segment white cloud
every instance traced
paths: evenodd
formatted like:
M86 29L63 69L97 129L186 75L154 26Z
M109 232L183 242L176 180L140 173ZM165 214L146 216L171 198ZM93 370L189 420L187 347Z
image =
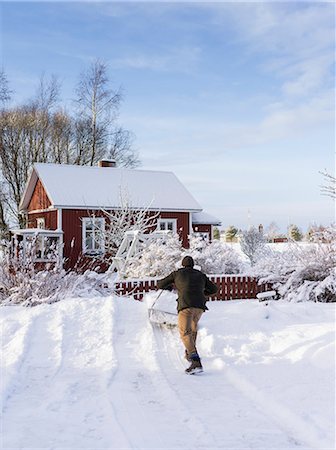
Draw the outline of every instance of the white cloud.
M281 3L273 2L260 2L256 3L220 3L215 6L203 5L214 12L214 22L219 26L230 24L236 30L236 43L245 46L246 57L252 58L256 55L262 55L261 67L283 80L283 92L285 96L307 96L316 91L332 85L335 50L335 24L334 20L335 8L334 3L310 2Z
M173 71L188 72L192 71L199 60L201 52L201 49L197 47L178 47L164 49L159 54L152 53L140 54L142 53L132 54L119 58L115 58L109 61L110 66L113 68L147 69L157 71Z

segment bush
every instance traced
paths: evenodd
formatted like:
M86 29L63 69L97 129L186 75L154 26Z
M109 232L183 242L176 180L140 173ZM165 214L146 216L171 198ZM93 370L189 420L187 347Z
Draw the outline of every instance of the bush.
M270 252L259 261L254 267L253 274L259 278L261 283L272 283L280 296L289 301L303 301L308 300L322 302L336 302L336 230L335 226L331 226L321 232L315 233L312 237L313 244L301 245L294 243L289 244L289 249L281 253L277 252Z
M210 243L206 242L200 236L192 236L190 239L190 249L184 253L193 257L196 265L200 266L202 271L208 274L233 274L240 273L243 268L243 263L238 253L233 248L218 241L214 241Z
M184 256L189 255L193 257L196 265L200 266L201 270L207 274L238 273L241 271L242 263L237 252L230 247L225 245L218 241L214 241L209 243L199 236L190 236L190 249L183 249L181 243L177 234L168 235L165 240L160 239L145 246L136 258L133 258L126 268L124 275L129 278L154 277L162 277L181 267L181 262Z
M181 260L182 254L182 245L177 234L169 234L164 238L160 238L155 241L143 246L141 250L137 256L133 258L127 266L123 275L128 278L155 277L161 277L166 275L177 268Z
M64 269L50 265L46 270L37 270L31 256L26 254L24 259L20 253L17 258L13 257L7 245L2 245L1 255L0 278L0 305L11 305L34 306L43 303L53 303L68 297L76 297L94 295L100 295L104 292L103 285L103 276L89 270L83 274L78 274L74 272L66 272Z

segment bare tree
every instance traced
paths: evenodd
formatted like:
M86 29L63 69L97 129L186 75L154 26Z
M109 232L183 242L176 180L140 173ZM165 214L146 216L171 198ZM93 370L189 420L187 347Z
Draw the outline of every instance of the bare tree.
M332 199L336 199L336 176L332 175L325 170L324 172L319 173L323 175L325 184L321 186L321 193L324 195L331 197Z
M0 186L0 240L8 237L8 225L6 217L6 200L5 202L6 196L4 184L5 183L1 183Z
M240 238L240 243L241 249L245 255L249 258L252 266L257 262L258 258L261 253L265 248L265 238L263 234L258 230L254 227L247 230L242 232Z
M0 119L0 127L1 131L0 138L0 155L2 174L3 179L6 181L8 195L5 200L9 211L15 216L18 212L18 208L24 187L30 165L29 136L29 117L23 108L2 112ZM20 216L17 216L18 223L22 223Z
M72 118L64 111L56 111L52 116L50 122L51 126L50 135L50 151L53 162L60 164L70 164L75 162L76 154L75 156L74 134L74 127Z
M51 150L52 124L52 108L54 107L58 93L58 84L53 77L48 84L42 78L39 87L34 98L26 105L20 107L9 109L4 109L0 114L0 153L1 175L3 180L6 184L6 194L2 206L22 228L25 224L24 218L19 213L19 205L31 167L34 162L46 162L54 160Z
M127 167L133 168L139 166L139 160L137 152L132 148L134 137L133 133L120 127L117 127L112 134L112 137L108 157L115 160L118 166Z
M122 95L121 88L115 89L111 89L108 74L108 68L106 64L100 60L96 60L86 71L82 73L76 90L77 97L76 102L80 119L77 137L82 139L76 144L80 150L79 155L86 160L89 156L89 161L84 164L94 165L100 159L107 156L115 158L118 164L122 166L133 167L139 164L137 153L132 148L133 135L128 131L118 126L117 121L120 105L122 101Z
M269 242L273 242L274 239L279 236L279 228L277 224L273 220L266 229L266 235L267 239Z
M109 88L106 65L97 61L82 75L77 90L77 103L79 108L76 114L71 114L58 106L60 91L60 85L55 76L48 79L42 76L34 96L30 101L21 106L0 109L0 182L4 182L3 193L0 197L0 216L4 219L10 214L22 228L24 221L18 211L19 205L30 170L34 162L47 162L67 164L90 165L107 156L116 159L118 165L126 167L135 167L138 163L138 155L132 148L133 135L116 124L116 120L121 99L120 89L115 91ZM10 98L10 92L4 72L0 72L0 105Z
M9 85L7 77L4 71L2 69L0 72L0 103L3 103L9 100L10 100L12 92L9 88Z
M90 166L103 156L107 146L110 129L116 118L122 97L120 88L116 90L109 89L109 82L107 74L107 65L101 61L96 60L89 68L86 72L82 73L76 90L77 98L77 104L82 117L90 119L90 130L91 134L90 149Z
M89 215L93 219L92 224L95 228L95 233L98 240L104 242L106 256L111 258L115 255L123 240L126 231L138 231L141 233L147 233L155 230L157 226L157 220L160 214L159 212L151 211L149 206L141 208L136 208L132 206L129 196L127 192L120 191L119 195L120 199L120 208L111 211L104 209L101 210L105 219L105 228L103 229L99 226L95 226L95 222L96 214L91 212ZM103 217L100 213L98 217Z

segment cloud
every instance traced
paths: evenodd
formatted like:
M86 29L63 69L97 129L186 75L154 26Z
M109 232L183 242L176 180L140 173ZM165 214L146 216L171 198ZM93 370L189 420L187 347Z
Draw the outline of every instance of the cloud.
M235 31L235 42L245 47L245 58L252 58L261 57L260 67L267 72L282 80L282 90L285 97L309 96L314 91L321 90L332 85L335 49L335 25L334 21L335 7L333 3L309 2L282 3L274 2L260 2L258 3L223 3L215 5L205 5L203 6L213 13L213 21L217 26L230 25Z
M118 58L111 59L109 62L110 66L115 69L124 69L124 68L145 70L162 71L187 72L193 71L200 58L201 54L201 49L198 47L182 47L178 48L167 48L164 50L160 51L160 54L151 53L138 53L132 54Z
M334 124L334 111L332 97L332 92L327 92L323 95L314 97L306 101L290 107L282 102L265 108L264 115L258 120L249 118L245 120L228 122L223 119L205 114L193 115L192 119L187 115L165 115L155 116L149 115L129 116L124 119L140 138L146 141L146 146L143 150L143 157L147 152L156 155L155 149L160 148L160 158L169 162L173 151L177 153L176 157L181 164L188 164L188 159L184 156L192 154L200 160L228 151L258 147L262 145L268 145L273 146L284 140L292 139L296 137L303 137L307 134L307 130L311 131L325 125Z

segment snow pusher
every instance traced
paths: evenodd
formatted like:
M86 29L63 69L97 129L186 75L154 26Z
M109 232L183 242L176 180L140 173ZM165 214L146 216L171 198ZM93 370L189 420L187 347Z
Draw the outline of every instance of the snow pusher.
M163 290L161 290L150 307L148 309L148 313L149 321L153 324L160 326L164 326L173 328L177 326L177 313L172 312L164 310L155 306L157 303L163 292Z

